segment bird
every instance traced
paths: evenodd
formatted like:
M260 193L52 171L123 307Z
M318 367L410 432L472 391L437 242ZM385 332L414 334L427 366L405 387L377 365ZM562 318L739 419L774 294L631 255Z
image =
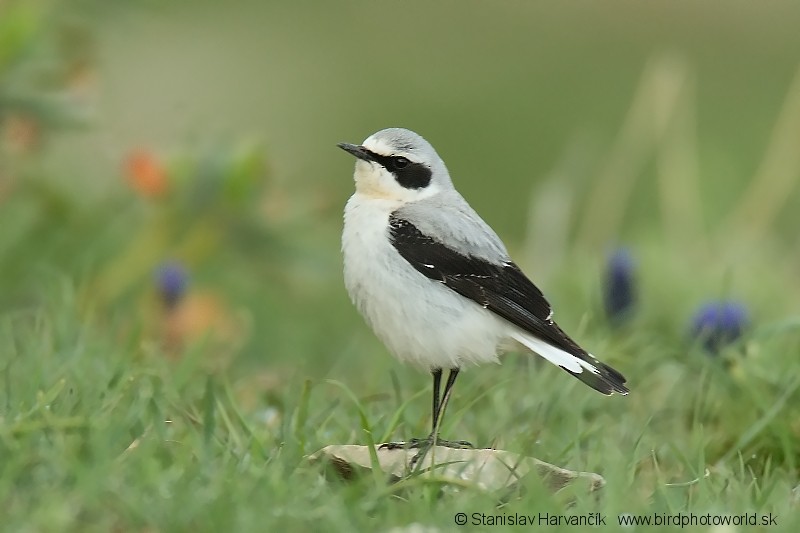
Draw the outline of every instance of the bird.
M454 187L447 167L432 145L416 132L401 128L387 128L370 135L362 144L338 143L338 147L356 157L354 172L355 191L345 205L342 236L343 278L349 297L370 328L396 358L430 372L433 378L431 432L427 437L381 444L382 449L419 448L415 460L433 446L471 448L471 442L442 440L438 433L459 372L467 366L498 362L498 356L510 351L534 353L539 355L604 395L629 393L624 375L598 360L569 337L553 319L553 309L540 290L511 259L503 242ZM444 370L449 370L443 393L440 388Z

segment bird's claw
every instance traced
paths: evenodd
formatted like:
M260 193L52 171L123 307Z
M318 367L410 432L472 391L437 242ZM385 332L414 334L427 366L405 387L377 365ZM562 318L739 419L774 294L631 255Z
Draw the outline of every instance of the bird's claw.
M379 446L379 449L386 449L390 450L399 449L419 449L431 445L431 437L426 438L413 438L405 442L390 442L384 443Z
M414 449L429 448L434 445L434 439L432 435L425 438L413 438L408 441L402 442L388 442L379 445L379 449L395 450L396 449ZM435 438L435 445L455 449L467 449L474 448L473 444L464 440L452 441Z
M470 449L475 447L470 442L462 440L456 441L452 441L435 438L432 434L425 438L414 438L405 442L388 442L380 445L379 449L395 450L396 449L415 449L419 450L412 458L409 466L412 468L421 460L434 445L454 449Z

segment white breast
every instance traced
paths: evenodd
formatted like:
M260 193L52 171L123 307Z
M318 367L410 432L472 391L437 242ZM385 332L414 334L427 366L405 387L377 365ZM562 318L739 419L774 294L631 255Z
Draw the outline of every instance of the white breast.
M397 253L388 238L388 215L400 206L392 200L370 197L357 193L347 202L342 244L345 286L354 304L378 337L397 358L428 368L449 368L460 367L467 363L496 362L499 348L506 342L507 324L477 304L459 295L439 282L431 280L417 271Z

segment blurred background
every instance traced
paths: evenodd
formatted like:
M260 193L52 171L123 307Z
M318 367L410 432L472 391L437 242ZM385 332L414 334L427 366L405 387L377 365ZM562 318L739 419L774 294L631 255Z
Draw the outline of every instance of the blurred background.
M461 192L506 241L513 256L549 295L565 327L588 340L602 337L605 259L622 248L637 269L638 328L669 357L683 359L692 312L708 300L742 301L756 325L780 323L795 311L800 292L800 34L797 2L518 2L209 2L4 1L0 12L0 312L24 318L50 306L73 310L76 322L99 324L139 356L181 358L188 353L236 379L285 380L330 376L358 389L395 367L348 302L342 283L339 246L342 207L352 191L353 159L336 148L336 142L358 142L385 126L405 126L427 137L445 160ZM610 362L623 367L637 356L623 349Z

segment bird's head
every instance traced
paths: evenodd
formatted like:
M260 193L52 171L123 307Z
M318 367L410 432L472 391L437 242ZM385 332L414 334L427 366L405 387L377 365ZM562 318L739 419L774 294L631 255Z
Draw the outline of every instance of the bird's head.
M396 200L403 204L416 201L433 196L452 187L450 176L444 163L431 145L421 136L409 130L400 128L387 128L371 135L360 145L338 143L339 147L355 156L358 160L355 167L354 177L357 192L370 197Z

